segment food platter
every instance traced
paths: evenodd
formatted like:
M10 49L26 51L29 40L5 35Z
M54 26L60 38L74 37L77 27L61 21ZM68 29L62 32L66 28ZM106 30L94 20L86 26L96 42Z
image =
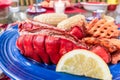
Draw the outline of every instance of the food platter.
M56 66L54 65L47 65L38 63L32 60L28 59L21 55L19 51L16 46L16 41L19 36L18 30L18 26L17 25L13 26L12 26L9 28L4 32L0 35L0 66L5 74L11 78L17 80L50 80L48 79L55 80L96 80L94 79L82 76L77 76L69 74L64 73L60 73L56 72L55 71ZM119 63L115 65L109 65L110 70L113 76L113 80L120 80L120 65Z
M29 8L25 11L32 14L41 13L47 12L46 11L46 9L42 8L38 9L36 13L36 11Z

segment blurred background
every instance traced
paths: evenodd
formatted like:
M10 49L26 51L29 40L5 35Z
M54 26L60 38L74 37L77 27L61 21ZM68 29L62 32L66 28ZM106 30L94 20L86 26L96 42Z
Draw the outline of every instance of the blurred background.
M20 21L23 20L27 18L34 18L32 17L36 15L36 13L42 14L40 13L48 13L55 12L54 9L54 2L59 0L1 0L0 3L0 23L4 23L2 24L14 22L16 21ZM76 13L83 13L84 11L84 15L87 16L92 16L93 11L97 9L93 9L96 8L99 10L99 8L101 9L100 7L104 8L107 15L109 15L115 18L117 16L116 12L117 5L119 7L119 6L120 0L61 0L66 3L66 8L67 8L65 13L69 15ZM90 5L88 4L87 5L82 2L89 3L91 3ZM119 8L117 10L117 13L119 13ZM38 9L36 8L41 8L42 6L42 9ZM34 14L29 14L27 13L32 13ZM95 6L95 7L93 6L94 4ZM91 5L92 7L89 6ZM107 3L107 7L106 5ZM116 15L114 15L115 13Z

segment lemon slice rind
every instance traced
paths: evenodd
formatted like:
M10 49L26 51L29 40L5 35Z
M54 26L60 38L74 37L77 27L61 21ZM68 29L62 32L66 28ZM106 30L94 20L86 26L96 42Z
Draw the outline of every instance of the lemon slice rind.
M58 72L64 72L76 75L80 75L94 78L105 80L112 80L112 76L109 69L107 64L103 61L103 59L99 57L99 56L92 52L87 50L81 49L78 49L71 51L62 56L62 57L59 61L57 65L56 70Z

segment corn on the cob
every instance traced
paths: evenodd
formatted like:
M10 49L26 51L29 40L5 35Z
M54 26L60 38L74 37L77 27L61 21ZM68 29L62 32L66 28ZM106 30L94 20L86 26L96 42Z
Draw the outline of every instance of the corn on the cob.
M84 25L85 24L86 24L85 16L84 16L80 14L73 16L60 22L57 26L57 27L61 29L68 30L72 28L70 27L78 26L79 26L79 27Z
M35 17L34 16L34 20L38 21L49 24L56 26L57 26L58 23L68 18L69 17L65 14L57 13L49 13L45 14L42 14Z

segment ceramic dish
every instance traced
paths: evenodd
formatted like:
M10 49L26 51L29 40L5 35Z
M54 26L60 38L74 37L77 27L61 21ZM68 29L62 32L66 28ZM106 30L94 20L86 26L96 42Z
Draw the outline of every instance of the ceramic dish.
M102 10L107 11L107 6L109 5L103 2L82 2L80 3L83 7L83 8L89 11Z
M21 54L17 48L16 45L16 40L19 36L18 30L18 26L16 25L9 28L5 31L5 32L0 35L0 66L4 73L11 78L15 80L97 80L95 79L82 76L77 76L65 73L61 73L55 72L56 65L47 65L38 63L32 60L28 59L21 55ZM119 63L115 65L109 65L110 70L113 76L113 80L120 80L120 65Z

